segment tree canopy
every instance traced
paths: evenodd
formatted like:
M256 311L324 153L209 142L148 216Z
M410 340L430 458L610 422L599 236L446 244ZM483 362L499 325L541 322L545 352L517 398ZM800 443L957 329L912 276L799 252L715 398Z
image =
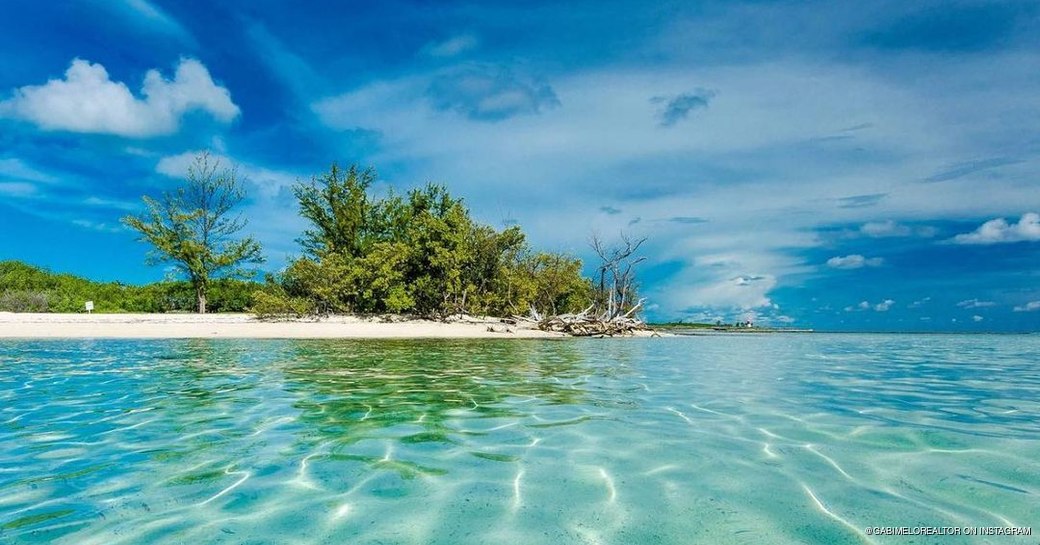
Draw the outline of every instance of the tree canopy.
M352 166L344 170L335 165L326 173L293 187L303 217L311 223L300 241L307 254L293 261L279 278L272 278L267 290L256 297L259 314L298 313L406 313L441 316L458 313L504 315L527 312L531 308L553 313L578 310L593 299L591 282L581 276L581 261L571 256L533 251L518 226L499 231L474 220L462 199L453 197L443 185L429 184L401 195L391 192L380 198L372 190L375 172Z

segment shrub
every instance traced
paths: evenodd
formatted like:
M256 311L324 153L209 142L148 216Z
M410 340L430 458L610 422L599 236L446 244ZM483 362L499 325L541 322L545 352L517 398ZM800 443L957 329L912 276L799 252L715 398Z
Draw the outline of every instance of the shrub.
M50 296L45 292L26 290L6 290L0 297L0 311L11 312L48 312Z

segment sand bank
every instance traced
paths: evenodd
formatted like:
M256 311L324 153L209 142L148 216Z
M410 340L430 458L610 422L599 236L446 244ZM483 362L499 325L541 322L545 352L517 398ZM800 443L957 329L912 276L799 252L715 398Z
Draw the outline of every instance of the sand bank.
M354 317L333 317L317 321L265 322L246 314L58 314L0 313L0 338L486 338L554 338L564 335L504 324L494 320L473 319L448 323L424 320L414 320L391 322Z

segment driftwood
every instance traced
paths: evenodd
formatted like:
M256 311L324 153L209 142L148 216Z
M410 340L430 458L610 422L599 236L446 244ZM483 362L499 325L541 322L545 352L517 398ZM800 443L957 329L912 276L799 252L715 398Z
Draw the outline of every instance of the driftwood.
M624 314L610 317L609 311L594 315L590 314L593 308L591 306L580 313L551 316L541 316L533 307L528 317L514 316L513 320L519 322L534 323L539 330L563 333L575 336L601 337L606 336L622 336L633 335L640 331L646 331L650 330L644 322L631 316L641 307L643 300L641 300Z

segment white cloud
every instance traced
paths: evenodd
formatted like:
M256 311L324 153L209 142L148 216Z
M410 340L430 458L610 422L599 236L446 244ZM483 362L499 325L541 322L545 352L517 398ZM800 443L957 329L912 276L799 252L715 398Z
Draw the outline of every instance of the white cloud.
M158 70L151 70L146 73L140 94L143 98L136 97L124 83L111 80L104 66L75 58L62 79L51 79L46 84L25 86L15 90L13 97L0 103L0 116L20 119L31 122L43 129L88 133L113 134L132 137L145 137L173 133L178 129L181 116L190 111L198 110L207 112L220 122L231 122L241 111L232 101L228 90L214 82L205 66L195 59L181 59L172 80L166 80Z
M115 233L121 232L127 229L118 224L114 225L102 222L97 222L84 219L74 219L71 223L83 228L102 232Z
M992 307L996 305L996 303L991 301L982 301L976 298L972 298L974 299L964 300L957 303L956 306L967 309L981 308Z
M225 155L209 153L210 161L219 162L219 168L235 168L240 181L255 189L260 197L273 198L303 177L292 173L274 170L248 163L240 163ZM172 178L185 178L188 168L203 151L199 150L194 150L175 155L163 157L158 161L155 168L156 172Z
M895 303L895 301L891 299L886 299L876 304L872 304L868 301L864 300L857 304L844 307L844 312L858 312L872 309L877 312L887 312Z
M34 182L51 183L55 181L55 177L40 171L15 158L9 158L7 159L0 159L0 176Z
M952 239L955 244L988 244L1009 243L1025 241L1040 241L1040 214L1031 212L1023 214L1018 222L1010 224L1003 218L994 219L986 222L973 232L957 235Z
M862 301L856 305L852 305L844 307L844 312L853 312L867 310L871 308L871 304L867 301Z
M886 220L884 221L873 221L865 223L860 227L858 231L860 235L874 238L885 238L908 237L915 236L917 237L928 238L936 236L938 231L935 227L924 225L912 226L900 223L893 220Z
M434 42L429 44L423 48L423 52L429 56L439 58L448 58L457 56L465 52L475 49L479 43L478 39L473 34L464 34L455 36L441 42Z
M1040 310L1040 300L1036 301L1032 301L1020 306L1015 306L1013 309L1014 312L1031 312L1035 311Z
M974 315L973 314L972 319L974 322L980 322L984 320L984 317L979 315Z
M877 267L883 264L883 258L865 258L863 255L855 254L844 256L838 256L828 259L826 263L829 267L840 269L857 269L865 267Z
M887 220L880 222L870 222L863 224L860 228L860 232L865 235L876 238L891 237L905 237L910 236L913 232L911 228L905 225L899 224L892 220Z
M924 298L913 302L909 304L907 308L914 309L922 307L923 305L931 300L931 297L924 297Z

